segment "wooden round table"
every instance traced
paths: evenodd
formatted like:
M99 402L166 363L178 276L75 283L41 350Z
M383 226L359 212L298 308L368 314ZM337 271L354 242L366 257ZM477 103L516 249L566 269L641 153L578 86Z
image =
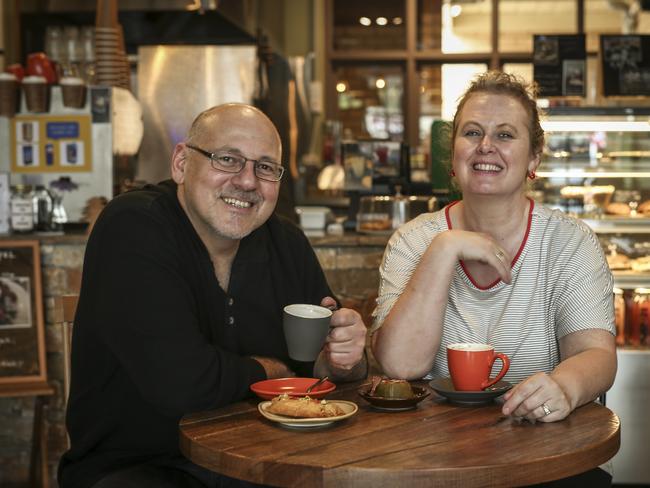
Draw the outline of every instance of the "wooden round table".
M565 420L553 423L518 422L502 415L496 403L478 407L456 407L434 393L412 410L397 412L384 412L373 409L357 393L358 383L339 386L328 398L353 401L359 405L358 413L349 418L321 428L300 430L282 426L265 419L257 410L258 399L237 403L224 408L184 417L180 425L180 446L184 455L195 463L214 471L233 477L267 485L290 487L351 487L440 486L451 487L528 485L567 477L596 467L613 457L620 445L620 421L614 413L599 404L591 403L576 410Z

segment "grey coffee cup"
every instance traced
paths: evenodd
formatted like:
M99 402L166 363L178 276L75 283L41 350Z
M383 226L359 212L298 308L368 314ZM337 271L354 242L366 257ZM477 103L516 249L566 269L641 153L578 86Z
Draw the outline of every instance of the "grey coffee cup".
M284 307L283 322L283 327L289 355L292 359L300 361L314 361L317 357L324 344L329 331L332 311L327 308L315 305L305 304L294 304Z

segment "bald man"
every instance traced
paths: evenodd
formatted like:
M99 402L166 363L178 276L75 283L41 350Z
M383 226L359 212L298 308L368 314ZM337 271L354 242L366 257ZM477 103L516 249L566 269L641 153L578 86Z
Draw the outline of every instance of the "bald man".
M138 486L191 487L214 486L251 486L247 483L211 473L181 457L178 446L178 422L184 414L223 406L248 397L250 384L267 378L329 375L336 380L354 380L366 375L364 351L366 328L357 312L341 308L333 313L328 340L315 363L299 363L289 359L282 329L282 308L289 303L317 303L334 309L337 305L309 243L300 229L274 215L282 174L280 137L270 120L253 106L229 104L208 109L194 120L186 141L175 145L171 163L172 180L118 196L109 203L96 222L87 245L79 304L73 332L71 389L66 419L72 447L63 457L59 469L59 482L63 488L89 487L102 488Z

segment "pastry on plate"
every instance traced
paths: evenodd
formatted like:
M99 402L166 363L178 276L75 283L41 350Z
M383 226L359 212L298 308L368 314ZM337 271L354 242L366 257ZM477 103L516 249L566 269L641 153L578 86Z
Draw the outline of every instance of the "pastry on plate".
M627 203L619 202L614 202L608 204L605 208L605 213L613 215L626 216L630 215L630 208Z
M638 205L637 212L646 215L650 214L650 200L645 200Z
M371 381L371 387L368 393L372 396L381 397L389 399L408 399L414 397L414 393L410 384L408 381L401 379L389 379L378 376L374 376Z
M631 265L631 259L627 256L623 254L615 253L614 254L610 254L606 256L609 267L612 270L621 270L630 269Z
M632 270L639 272L645 272L650 271L650 256L646 256L631 260L631 266Z
M313 418L336 417L345 413L342 409L335 404L324 400L316 400L307 396L303 397L291 397L287 394L283 394L272 399L270 404L266 407L266 411L270 413L296 418Z

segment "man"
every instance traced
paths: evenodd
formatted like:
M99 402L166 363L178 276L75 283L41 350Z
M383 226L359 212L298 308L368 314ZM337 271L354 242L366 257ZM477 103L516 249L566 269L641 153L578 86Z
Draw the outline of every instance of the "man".
M348 309L335 310L331 320L332 329L316 363L298 363L289 359L282 330L282 308L289 303L317 303L332 308L337 306L311 247L301 230L273 215L282 175L280 138L274 126L262 112L247 105L227 104L204 111L193 123L186 141L176 145L170 166L173 180L118 196L104 209L88 240L72 347L72 381L66 420L72 446L60 462L59 479L62 487L189 486L239 486L245 483L208 472L181 457L178 446L178 422L183 414L218 407L246 398L250 384L263 379L299 375L329 375L335 379L358 379L365 374L364 346L366 329L358 313Z

